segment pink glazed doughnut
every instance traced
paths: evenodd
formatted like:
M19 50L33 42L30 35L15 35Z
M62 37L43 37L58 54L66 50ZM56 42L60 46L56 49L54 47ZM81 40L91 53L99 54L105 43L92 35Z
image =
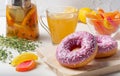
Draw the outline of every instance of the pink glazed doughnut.
M111 37L107 35L100 35L96 36L96 38L98 47L98 51L96 57L97 58L99 58L108 57L113 55L117 52L118 48L117 50L118 46L117 41L115 40Z
M97 42L94 36L91 34L87 32L81 31L83 32L78 32L71 34L63 39L59 45L58 46L56 50L56 57L59 63L64 66L70 68L77 68L82 67L86 65L95 58L97 51Z

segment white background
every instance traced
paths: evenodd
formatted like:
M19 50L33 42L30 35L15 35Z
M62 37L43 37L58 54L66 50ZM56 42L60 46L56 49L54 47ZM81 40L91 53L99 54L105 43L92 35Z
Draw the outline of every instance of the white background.
M79 8L84 7L88 7L95 8L99 7L103 8L107 10L111 10L118 9L119 11L120 7L120 0L36 0L37 5L38 7L39 13L44 13L42 12L46 9L44 8L50 7L59 6L63 5L61 6L73 6ZM55 75L51 73L47 73L49 72L45 69L43 68L39 68L42 70L36 71L34 72L37 73L35 74L40 73L40 76L46 76L44 75L49 76L55 76ZM5 16L5 7L6 9L5 4L5 0L0 0L0 16ZM1 71L0 75L1 74L3 70L3 73L4 74L6 73L7 75L6 71L5 72L4 69L6 70L9 65L7 65L7 66L2 64L3 68L2 66L0 70ZM119 73L114 74L116 75L112 74L108 76L119 76L120 73ZM12 72L12 70L9 70L9 72ZM1 21L0 24L2 22L2 18L0 21ZM41 72L46 72L44 73ZM30 72L29 74L31 74ZM2 75L4 76L6 75L4 75Z
M95 8L99 7L103 8L107 10L120 9L120 0L36 0L37 5L39 9L39 11L38 9L39 13L42 13L43 12L45 8L49 7L62 6L73 6L79 8L84 7L88 7ZM0 16L5 16L5 7L6 9L5 4L6 0L0 0Z

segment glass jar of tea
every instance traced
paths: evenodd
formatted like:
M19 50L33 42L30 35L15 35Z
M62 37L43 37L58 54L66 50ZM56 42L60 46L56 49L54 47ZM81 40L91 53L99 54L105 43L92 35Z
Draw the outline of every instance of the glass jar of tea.
M7 0L6 11L6 22L7 20L6 34L8 37L12 37L14 36L20 38L28 39L30 40L34 40L38 39L39 35L38 22L37 13L37 9L34 1L32 0Z

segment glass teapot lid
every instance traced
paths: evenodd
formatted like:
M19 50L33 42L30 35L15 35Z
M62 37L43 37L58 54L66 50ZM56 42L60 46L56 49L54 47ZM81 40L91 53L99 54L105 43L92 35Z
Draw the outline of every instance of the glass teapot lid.
M12 0L12 5L17 6L22 6L22 0Z
M21 7L25 6L23 7L29 7L31 4L31 0L10 0L13 2L11 2L13 6L23 6Z

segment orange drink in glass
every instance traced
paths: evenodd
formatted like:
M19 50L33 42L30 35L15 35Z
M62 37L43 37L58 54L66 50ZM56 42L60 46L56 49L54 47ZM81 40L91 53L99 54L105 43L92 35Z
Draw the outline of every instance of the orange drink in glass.
M47 11L47 17L48 25L50 32L51 38L53 43L56 44L60 43L61 40L66 36L74 32L76 28L78 20L78 13L77 9L76 9L72 7L62 7L58 8L55 8L47 9L46 13Z

